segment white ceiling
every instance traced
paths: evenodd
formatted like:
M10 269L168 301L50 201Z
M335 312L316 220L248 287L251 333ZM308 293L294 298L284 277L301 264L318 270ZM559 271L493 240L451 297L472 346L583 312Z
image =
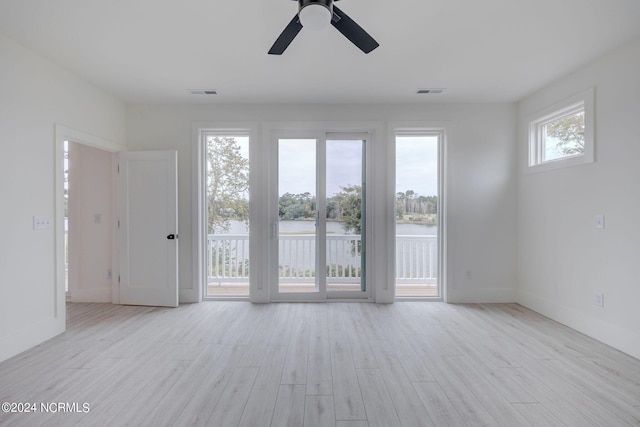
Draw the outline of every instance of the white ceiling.
M381 47L366 56L331 26L319 32L303 29L282 57L267 55L268 49L297 11L297 2L285 0L0 0L0 32L129 103L254 102L354 103L453 102L510 102L519 100L531 92L633 38L640 37L640 0L342 0L338 6L375 38ZM188 89L217 89L220 94L212 98L189 94ZM415 95L417 88L447 88L442 95Z

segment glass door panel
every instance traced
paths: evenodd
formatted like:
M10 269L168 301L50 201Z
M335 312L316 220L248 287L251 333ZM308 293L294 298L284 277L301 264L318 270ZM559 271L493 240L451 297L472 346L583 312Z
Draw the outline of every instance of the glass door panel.
M204 135L205 151L207 236L206 241L206 274L205 298L245 297L249 296L250 264L249 181L249 136L242 134L224 134L212 133Z
M416 135L396 135L396 199L395 203L396 243L395 277L397 297L440 297L438 249L439 215L439 156L440 136L431 134Z
M278 255L271 260L271 275L275 299L289 300L319 301L328 298L364 298L370 296L365 285L365 205L365 150L367 138L364 134L327 134L323 133L314 138L276 138L277 153L273 159L277 167L277 218L273 223L272 236L278 241L273 243L272 250Z
M326 231L325 235L326 249L326 291L366 291L364 276L365 268L365 209L364 186L365 142L361 140L327 139L326 144L326 189L325 193Z
M319 291L316 270L316 251L317 205L316 199L317 183L317 139L278 139L278 225L277 229L278 243L278 293L311 293Z

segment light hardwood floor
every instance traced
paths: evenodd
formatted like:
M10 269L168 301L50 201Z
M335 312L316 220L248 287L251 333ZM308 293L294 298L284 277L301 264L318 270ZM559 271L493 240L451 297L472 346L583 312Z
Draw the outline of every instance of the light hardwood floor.
M441 303L402 302L391 305L352 303L251 305L245 302L207 302L170 309L120 306L103 304L68 304L68 332L0 364L0 402L37 403L67 403L88 404L89 413L52 413L0 414L0 426L114 425L175 426L192 425L233 426L463 426L467 425L534 426L640 426L640 361L514 304L478 305L449 305Z

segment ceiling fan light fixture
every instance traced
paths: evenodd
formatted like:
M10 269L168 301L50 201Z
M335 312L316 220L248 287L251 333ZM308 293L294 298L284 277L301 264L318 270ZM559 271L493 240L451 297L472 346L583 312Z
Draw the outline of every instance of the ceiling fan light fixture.
M334 5L334 1L338 0L298 0L298 11L280 34L268 52L271 55L282 55L287 48L292 42L304 27L315 29L319 29L331 25L365 54L369 53L380 46L370 35L343 11Z
M302 2L299 12L299 16L300 22L304 28L307 28L313 30L320 30L325 28L330 25L332 17L331 2Z

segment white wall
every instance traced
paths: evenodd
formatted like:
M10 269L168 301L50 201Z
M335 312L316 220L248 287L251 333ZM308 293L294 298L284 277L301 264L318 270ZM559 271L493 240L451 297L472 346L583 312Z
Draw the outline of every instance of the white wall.
M37 215L53 217L55 212L54 163L54 130L57 123L114 141L122 143L125 137L125 109L122 103L59 67L25 49L4 36L0 36L0 142L2 149L0 160L0 223L2 238L0 249L0 361L12 356L57 334L64 330L64 302L55 286L54 229L36 231L32 230L32 216Z
M640 198L637 193L640 182L640 145L638 126L640 115L640 39L617 50L528 97L519 104L518 243L518 302L640 359L640 309L640 277L634 267L640 259ZM595 87L595 163L533 174L526 173L528 118L537 111L590 87ZM595 214L605 214L605 230L594 229ZM604 292L604 309L594 305L593 297L595 291Z
M177 149L179 160L179 234L181 302L197 300L197 289L193 289L192 262L192 123L197 122L263 122L374 121L382 123L385 133L375 137L385 143L387 122L430 122L446 126L448 138L448 196L449 204L448 231L449 277L448 298L450 302L483 301L502 302L515 300L516 164L516 106L510 104L474 105L470 104L450 105L309 105L127 105L127 141L130 150ZM472 279L466 279L464 273L472 269Z
M112 302L112 261L115 205L114 200L114 184L113 163L115 154L82 144L70 142L69 147L69 293L72 302Z

